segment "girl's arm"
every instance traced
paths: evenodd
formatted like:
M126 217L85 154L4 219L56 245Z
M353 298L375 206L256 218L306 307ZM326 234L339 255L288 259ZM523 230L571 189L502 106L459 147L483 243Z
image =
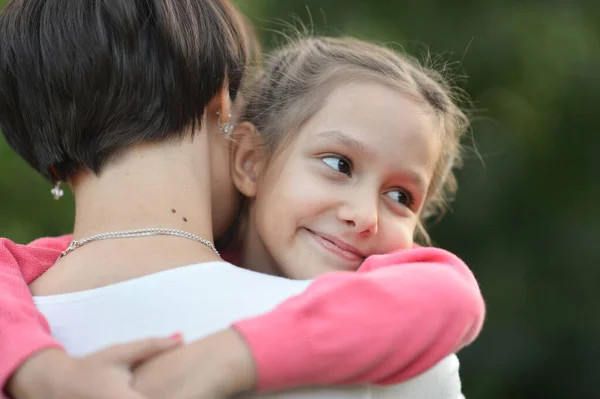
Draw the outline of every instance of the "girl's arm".
M58 238L37 240L28 246L19 245L0 237L0 387L4 387L10 375L26 360L41 350L55 347L61 348L60 344L52 338L48 324L43 316L36 309L27 285L48 269L56 260L62 249L66 248L71 238L67 236Z
M431 368L448 355L473 341L481 329L485 308L478 286L472 274L462 261L446 251L424 248L369 258L359 272L332 273L317 279L305 292L282 303L272 312L237 323L234 327L239 335L229 329L209 336L142 365L136 372L135 387L145 393L161 392L169 397L183 393L190 397L202 392L212 392L214 398L225 398L251 390L271 391L321 385L346 385L364 383L390 384L402 382ZM456 388L457 369L454 365L445 382Z
M445 251L428 248L422 248L369 258L358 273L333 273L317 279L306 292L283 303L273 311L261 316L237 323L235 327L248 344L258 370L257 385L260 390L272 390L319 384L325 385L370 382L385 384L403 381L427 369L447 355L472 341L480 330L484 315L484 304L477 284L470 270L457 258ZM4 336L11 339L11 347L18 347L19 356L10 356L0 371L0 381L4 383L11 372L30 354L42 348L58 344L51 339L44 319L35 309L25 281L32 281L52 264L62 249L67 248L69 237L64 237L24 247L3 240L0 245L10 256L0 258L0 290L11 302L2 301L0 312L0 330ZM22 316L18 325L13 322L11 306L18 310ZM0 352L8 350L8 341L1 339ZM14 271L20 267L22 271L20 285L14 281L20 278ZM24 336L35 337L31 340L22 340ZM16 284L20 289L11 288Z
M331 273L315 280L305 292L284 302L270 313L234 324L251 349L257 369L258 391L268 391L300 386L370 383L385 384L399 383L415 376L430 368L446 356L457 351L474 340L481 330L485 313L485 305L478 285L472 273L460 259L446 251L434 248L418 248L368 258L358 273L348 272Z

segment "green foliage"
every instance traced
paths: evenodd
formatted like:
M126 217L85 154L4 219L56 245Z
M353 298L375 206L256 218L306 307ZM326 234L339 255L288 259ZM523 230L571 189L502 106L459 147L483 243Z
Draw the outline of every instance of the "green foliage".
M383 43L397 43L419 58L430 52L438 65L459 76L468 75L468 81L457 80L478 110L472 133L484 163L471 151L464 169L460 174L460 190L452 212L431 230L435 243L460 255L474 270L487 301L488 316L484 330L477 342L460 353L465 396L484 399L593 398L600 349L600 319L597 315L598 298L595 285L600 279L600 257L596 249L600 233L600 161L596 153L600 145L598 105L600 101L600 3L595 1L547 2L500 1L428 0L417 2L378 0L288 0L239 0L239 4L259 28L258 33L267 49L282 40L276 32L285 28L277 20L290 21L293 14L310 27L312 18L315 32L332 35L353 35ZM0 235L22 242L41 236L67 233L72 225L72 198L55 203L49 195L50 185L33 172L0 141Z

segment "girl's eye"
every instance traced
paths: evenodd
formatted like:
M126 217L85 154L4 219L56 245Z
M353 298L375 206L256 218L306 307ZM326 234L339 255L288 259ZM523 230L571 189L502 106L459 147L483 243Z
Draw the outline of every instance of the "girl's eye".
M413 205L412 204L413 200L411 194L403 190L393 190L386 193L387 197L388 196L393 200L409 208Z
M339 156L327 156L322 159L327 165L339 172L348 176L350 176L351 172L351 164L349 160L343 157Z

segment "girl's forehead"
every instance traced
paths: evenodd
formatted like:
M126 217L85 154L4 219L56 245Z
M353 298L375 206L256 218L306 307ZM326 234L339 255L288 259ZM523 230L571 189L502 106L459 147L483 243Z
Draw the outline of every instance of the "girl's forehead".
M391 143L399 139L406 140L418 140L422 134L439 140L439 131L437 118L422 102L394 87L386 87L382 84L371 82L353 82L336 88L328 94L322 106L302 127L300 133L307 133L311 136L327 131L342 131L347 135L351 135L363 142L376 142L382 140ZM310 141L314 138L305 137Z
M294 142L297 150L309 149L339 151L348 156L358 157L393 169L412 165L416 175L429 176L439 156L441 144L439 129L434 114L427 111L422 103L394 88L389 88L377 83L354 83L337 88L329 94L322 108L302 126Z

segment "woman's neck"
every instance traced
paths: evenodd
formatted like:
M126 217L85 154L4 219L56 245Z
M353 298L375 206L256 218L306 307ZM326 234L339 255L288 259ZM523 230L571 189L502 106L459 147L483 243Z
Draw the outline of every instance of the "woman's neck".
M180 144L139 145L115 161L106 166L98 176L88 172L79 176L71 183L76 201L76 214L73 238L77 239L100 233L129 229L164 227L184 230L212 241L211 205L210 200L210 170L200 167L198 159L207 159L208 155L199 154L199 147L187 142Z
M207 146L187 140L181 143L138 145L108 164L98 176L91 173L81 173L71 182L76 204L74 239L81 239L97 234L124 230L150 228L169 228L183 230L213 242L211 215L211 183ZM183 237L165 236L110 239L86 244L63 258L31 287L35 295L47 295L93 288L189 264L220 260L212 250L200 243Z

